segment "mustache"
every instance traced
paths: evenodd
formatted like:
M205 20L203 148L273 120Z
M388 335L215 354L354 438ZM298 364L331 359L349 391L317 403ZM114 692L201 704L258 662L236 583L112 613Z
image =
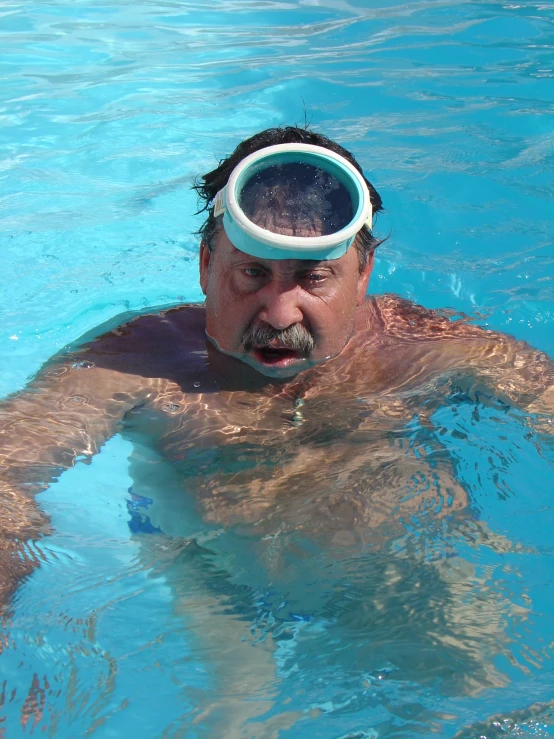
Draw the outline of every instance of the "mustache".
M268 324L254 324L245 331L242 338L242 342L245 349L249 352L254 346L261 348L268 346L276 339L289 349L309 354L315 347L315 340L312 335L305 327L300 324L294 324L283 330L276 329Z

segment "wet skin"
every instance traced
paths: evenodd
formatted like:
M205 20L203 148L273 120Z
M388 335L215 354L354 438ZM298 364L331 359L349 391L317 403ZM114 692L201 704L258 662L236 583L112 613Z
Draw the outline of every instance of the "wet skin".
M202 243L200 258L200 283L206 298L206 333L221 351L237 357L268 377L292 377L300 371L340 354L351 337L357 322L365 320L364 312L358 310L364 303L373 262L372 258L360 273L357 251L353 247L340 259L315 262L304 260L272 260L255 258L236 249L222 230L213 254ZM277 340L269 347L254 347L249 352L242 342L243 332L251 326L266 324L280 331L292 326L300 326L315 339L315 349L307 356L292 350Z
M235 249L222 231L212 255L203 243L200 258L200 279L207 303L139 317L47 365L26 391L5 402L0 413L0 433L3 495L7 503L0 512L3 547L10 552L14 537L36 536L44 524L27 491L41 488L79 455L91 455L119 428L142 429L170 460L186 462L192 451L251 441L270 456L277 454L286 464L275 474L262 465L241 476L242 490L264 483L264 500L256 505L242 501L235 510L228 496L220 495L215 505L212 485L197 488L208 514L226 520L260 518L278 492L298 485L298 474L312 481L326 468L361 470L368 460L380 458L377 449L355 443L368 436L381 439L380 449L388 448L387 432L402 426L415 415L428 418L452 390L453 382L471 392L484 391L481 397L497 396L525 408L534 402L550 411L554 378L550 359L525 344L390 296L365 298L372 261L360 272L354 246L341 259L322 263L255 259ZM298 324L315 339L315 348L310 354L295 352L278 340L248 349L241 343L245 331L254 325L268 325L279 330ZM368 496L365 519L370 519L375 500ZM15 579L7 574L4 589L9 590ZM345 531L353 524L346 519L341 525ZM460 490L457 506L466 502Z
M554 407L552 361L526 344L392 296L365 297L372 264L360 272L353 247L342 259L327 263L258 260L241 254L222 236L212 254L202 245L200 267L206 305L188 305L123 321L121 326L48 363L25 391L10 398L0 408L0 602L6 601L18 582L38 564L26 552L24 541L48 533L48 522L31 497L80 457L93 455L117 431L156 449L187 477L187 489L195 494L198 512L205 521L225 527L246 527L258 537L299 533L330 548L375 548L399 533L401 517L422 510L437 511L436 516L462 514L469 498L453 476L448 456L434 438L433 484L420 491L415 483L423 463L406 452L404 428L416 415L423 429L455 389L482 402L501 403L548 412ZM297 324L316 341L312 352L296 352L280 340L249 348L243 345L244 332L256 325L282 330ZM240 644L241 635L231 635L226 624L213 623L214 640ZM272 668L264 663L258 674Z
M137 318L47 365L27 391L8 400L1 409L2 487L7 504L0 515L0 525L8 550L13 537L36 536L43 522L27 491L44 485L81 455L92 455L116 430L127 429L147 435L169 460L187 465L197 451L237 444L254 444L258 455L282 460L279 469L253 463L240 475L228 476L223 468L207 482L199 473L197 489L201 507L213 521L260 520L284 491L303 490L302 477L312 486L319 480L324 497L328 475L367 476L367 462L391 467L390 433L403 427L416 413L424 422L456 386L483 398L497 396L525 408L553 385L552 362L544 355L521 343L390 296L364 298L371 265L360 275L354 249L335 265L272 264L246 258L230 246L209 258L204 247L201 256L201 283L207 294L206 305L188 306ZM286 353L278 361L255 348L248 353L241 344L242 333L254 322L265 322L281 329L292 320L302 323L317 341L315 351L307 357ZM363 505L362 523L381 521L397 504L393 487L381 515L375 516L376 499L369 493ZM337 526L344 533L354 528L347 513ZM330 511L314 527L334 527ZM464 506L467 498L459 488L452 506ZM253 503L247 491L253 487L265 490ZM287 506L286 516L294 521L294 507ZM396 455L396 464L405 464L404 454Z

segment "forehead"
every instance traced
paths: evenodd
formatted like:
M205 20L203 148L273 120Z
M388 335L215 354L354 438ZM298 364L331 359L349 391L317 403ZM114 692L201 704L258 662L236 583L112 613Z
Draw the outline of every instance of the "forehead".
M321 267L326 267L339 271L354 259L357 265L357 250L353 244L344 255L338 259L326 260L300 259L267 259L253 256L236 248L230 241L222 225L218 230L214 252L228 265L247 263L253 263L260 264L271 270L296 271Z

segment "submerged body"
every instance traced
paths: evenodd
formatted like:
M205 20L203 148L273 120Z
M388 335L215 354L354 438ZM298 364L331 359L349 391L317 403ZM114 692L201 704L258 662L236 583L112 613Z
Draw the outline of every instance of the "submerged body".
M431 504L457 509L467 504L465 493L452 482L449 460L436 440L437 486L422 499L412 500L402 485L410 478L403 449L395 448L394 439L410 423L426 427L435 411L455 392L495 403L507 402L525 408L536 401L552 385L552 365L547 357L524 344L393 297L368 298L357 313L353 336L339 356L290 378L274 379L260 374L237 359L215 349L205 335L205 307L186 306L158 314L139 317L47 366L27 392L8 401L2 410L3 488L21 499L18 506L2 510L2 530L8 537L39 534L34 503L21 489L41 488L77 459L94 453L105 440L123 428L147 437L166 459L194 472L199 507L208 520L224 523L257 522L263 529L288 523L349 541L357 527L373 527L391 520L392 512ZM389 471L391 485L368 494L377 468ZM301 511L294 506L296 491L310 490L312 507ZM210 460L219 453L228 461L215 475Z
M21 540L47 534L47 522L29 493L41 489L75 461L89 456L118 431L136 444L130 468L134 495L162 539L139 533L145 561L153 561L152 549L177 557L168 577L178 609L218 657L217 671L222 699L197 719L214 730L241 737L243 724L271 708L272 682L284 632L253 651L249 619L254 594L266 593L264 607L272 624L307 620L290 659L308 667L321 624L330 637L353 645L341 655L345 675L376 672L393 658L395 679L438 684L448 693L473 693L483 688L504 685L505 678L492 663L506 648L503 619L518 617L518 609L492 592L484 599L473 594L487 586L473 567L459 557L441 528L502 553L512 545L474 520L468 497L433 426L433 412L463 398L509 410L509 404L528 408L551 384L552 366L547 357L524 344L390 296L367 299L358 310L351 340L339 355L291 378L274 379L217 350L205 334L205 307L189 306L136 318L50 363L25 392L7 401L1 411L2 467L3 598L38 562L27 555ZM302 717L285 712L278 718L284 728ZM258 694L254 704L237 701L236 684L241 696ZM195 615L206 609L212 614L195 624ZM417 532L413 540L405 535L412 524ZM165 474L155 460L170 462ZM191 518L198 522L191 538ZM426 532L424 548L418 528Z
M449 533L503 553L512 545L475 520L468 492L461 486L433 418L439 409L462 402L551 414L554 403L554 365L547 356L507 336L478 328L459 316L433 311L393 296L366 297L376 242L366 222L344 253L310 259L303 250L310 239L324 238L328 204L290 182L271 184L252 203L253 228L297 246L290 259L243 251L232 243L212 205L200 248L200 283L207 302L138 317L52 360L26 389L0 406L0 604L5 603L19 582L40 562L24 542L48 534L48 521L33 497L67 468L92 456L118 431L135 444L131 461L133 520L137 536L158 531L171 539L142 538L145 561L151 561L151 548L180 554L169 576L177 609L194 622L198 598L211 604L232 603L228 610L215 604L209 620L198 619L198 631L217 654L226 655L215 671L223 686L239 685L238 696L252 696L276 669L271 650L248 650L247 624L235 615L252 608L254 595L266 606L272 622L307 623L308 642L323 623L360 671L377 669L378 660L394 654L400 678L423 685L438 679L443 690L468 693L503 683L493 659L505 650L505 620L522 612L499 593L480 599L487 580L459 556ZM231 170L248 152L267 144L267 135L336 148L328 139L297 128L265 132L240 144L233 155L205 178L204 196L209 203L227 184ZM232 690L223 724L211 735L242 736L241 724L271 706L240 703ZM376 213L382 205L379 196L367 182L364 199ZM168 467L167 478L159 474L161 458ZM285 642L274 632L276 650ZM287 198L273 197L282 185Z

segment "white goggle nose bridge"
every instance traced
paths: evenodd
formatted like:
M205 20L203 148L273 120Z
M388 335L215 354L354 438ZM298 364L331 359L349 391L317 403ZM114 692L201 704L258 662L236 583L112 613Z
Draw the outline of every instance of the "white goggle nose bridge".
M242 160L233 171L226 186L219 191L214 200L214 217L223 216L224 227L230 241L237 249L256 257L274 259L336 259L346 253L360 229L365 225L372 230L372 207L368 187L363 177L354 166L343 157L325 148L306 144L282 144L261 149ZM322 169L342 182L351 194L355 214L347 226L333 233L314 237L291 236L270 231L255 224L248 218L239 204L241 184L249 181L248 172L255 174L264 159L268 166L285 162L307 163Z

